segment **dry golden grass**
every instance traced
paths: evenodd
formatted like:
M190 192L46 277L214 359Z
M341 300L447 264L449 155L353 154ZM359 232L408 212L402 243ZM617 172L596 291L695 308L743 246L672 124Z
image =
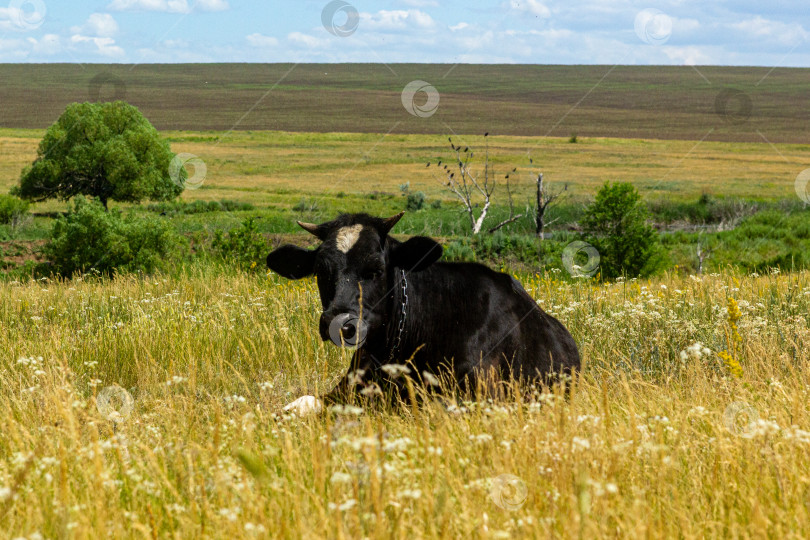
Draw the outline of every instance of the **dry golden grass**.
M57 538L147 537L276 538L505 538L509 537L616 538L806 538L810 536L810 358L806 346L810 338L810 273L749 277L731 274L600 285L526 277L521 280L544 307L568 325L580 345L585 365L569 400L547 393L530 402L431 404L417 410L383 411L347 409L303 420L280 414L281 406L304 393L326 391L343 370L349 354L319 342L316 323L319 309L315 284L202 269L177 277L0 284L0 535ZM97 404L103 388L117 385L127 389L133 400L132 412L121 419ZM743 371L739 377L716 354L727 350Z
M562 138L490 136L490 150L499 178L516 166L519 174L512 176L519 205L533 193L535 172L543 171L548 182L559 187L567 183L574 198L592 196L605 181L629 181L635 185L647 200L668 199L695 199L702 194L773 199L795 197L794 179L807 165L808 149L807 145L626 139L582 138L575 145ZM446 136L330 133L248 132L168 132L174 152L189 152L202 158L208 170L202 189L185 191L183 199L234 199L262 205L278 202L279 195L316 197L321 194L384 192L399 193L399 185L410 182L412 190L423 190L432 199L452 200L452 195L437 182L436 159L452 159ZM41 130L0 130L0 191L5 191L18 182L21 169L35 158ZM474 148L480 165L484 147L484 136L457 136L454 142ZM53 201L36 206L41 210L64 210L64 203ZM429 161L435 165L429 169L424 165Z

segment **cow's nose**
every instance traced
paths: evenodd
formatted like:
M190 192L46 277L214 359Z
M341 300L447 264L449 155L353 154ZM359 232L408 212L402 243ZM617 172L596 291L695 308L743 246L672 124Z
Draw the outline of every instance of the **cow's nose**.
M330 340L335 344L342 347L358 347L362 345L366 338L368 330L366 322L359 319L356 315L349 313L341 313L334 317L328 326L328 335Z

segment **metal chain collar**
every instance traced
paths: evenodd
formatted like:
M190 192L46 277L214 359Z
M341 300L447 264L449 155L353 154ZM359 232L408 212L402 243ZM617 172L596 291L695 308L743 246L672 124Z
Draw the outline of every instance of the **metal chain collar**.
M407 287L407 282L405 276L405 271L401 269L401 274L402 294L400 314L398 328L396 338L393 346L391 349L389 356L388 363L392 363L396 352L399 348L401 344L402 334L404 329L406 318L408 302Z

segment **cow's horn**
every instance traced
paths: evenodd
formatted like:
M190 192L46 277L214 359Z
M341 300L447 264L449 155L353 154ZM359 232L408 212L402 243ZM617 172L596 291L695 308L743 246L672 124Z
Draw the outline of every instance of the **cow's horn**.
M318 234L318 225L315 224L298 221L297 220L297 224L302 228L308 232L316 236L320 236Z
M383 228L387 234L397 223L403 216L405 212L403 211L400 213L388 218L383 221Z

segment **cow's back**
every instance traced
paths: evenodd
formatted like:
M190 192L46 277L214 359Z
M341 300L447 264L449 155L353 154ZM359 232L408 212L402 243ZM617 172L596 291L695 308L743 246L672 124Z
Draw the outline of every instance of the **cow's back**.
M476 263L437 263L421 272L408 275L409 303L405 350L423 346L413 359L418 368L436 369L443 363L451 362L458 381L480 369L495 368L514 377L534 379L555 372L566 372L579 367L579 355L573 338L561 323L543 311L514 278Z

